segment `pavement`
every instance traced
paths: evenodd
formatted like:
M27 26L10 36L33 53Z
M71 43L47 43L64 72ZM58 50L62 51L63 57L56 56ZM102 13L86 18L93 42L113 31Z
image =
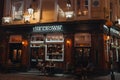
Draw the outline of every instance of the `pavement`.
M82 80L81 77L77 77L73 75L65 74L61 74L51 75L53 76L49 75L43 75L39 72L19 72L15 73L0 73L0 80ZM111 80L111 75L110 74L106 74L108 75L100 76L88 77L88 78L84 80ZM120 73L115 72L114 74L115 76L115 80L120 80Z

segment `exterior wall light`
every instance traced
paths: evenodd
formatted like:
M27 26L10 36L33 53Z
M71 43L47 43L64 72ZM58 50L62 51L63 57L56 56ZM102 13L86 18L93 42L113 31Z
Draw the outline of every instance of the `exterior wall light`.
M28 13L29 15L33 15L34 10L32 9L34 8L28 8Z
M118 23L120 26L120 19L118 19Z
M34 21L35 20L34 13L34 9L30 7L31 8L26 9L28 10L28 13L31 19L32 17Z
M27 46L28 45L28 41L27 40L23 40L22 43L23 46Z
M12 22L12 18L10 17L3 17L3 23L8 24Z
M25 15L24 18L24 22L26 23L30 23L30 16L29 15Z
M74 12L72 11L67 11L66 13L65 11L66 18L72 18L74 14Z
M30 7L31 8L26 9L28 10L28 15L29 13L30 17L33 17L34 11L34 9Z
M70 40L69 40L67 40L66 43L69 49L71 42Z
M67 0L66 5L69 9L71 6L71 1L69 0Z
M34 9L30 7L30 8L27 9L28 13L27 15L24 15L24 23L28 23L26 24L30 23L30 19L33 18L34 10Z
M110 40L110 36L107 36L107 40Z

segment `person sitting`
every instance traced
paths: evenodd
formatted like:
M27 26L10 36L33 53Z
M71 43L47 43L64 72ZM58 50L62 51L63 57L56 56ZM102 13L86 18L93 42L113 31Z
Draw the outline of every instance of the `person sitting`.
M54 74L55 70L55 64L53 62L49 62L46 66L46 71L50 74Z
M37 67L40 72L44 72L44 63L40 62L38 62Z

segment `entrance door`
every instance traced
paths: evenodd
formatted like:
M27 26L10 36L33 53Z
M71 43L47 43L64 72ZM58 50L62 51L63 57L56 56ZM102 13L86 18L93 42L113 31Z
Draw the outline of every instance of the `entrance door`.
M8 59L11 64L20 64L22 60L22 43L10 43L9 46L9 59Z
M43 62L44 61L45 47L44 40L45 42L44 38L45 40L44 35L38 34L33 34L31 37L30 46L30 50L31 54L30 61L31 68L37 68L37 64Z
M45 47L43 46L39 47L32 47L31 50L31 68L36 68L38 63L40 63L44 62L44 61Z
M76 68L80 68L83 63L86 63L83 61L87 60L89 61L90 59L90 47L78 47L80 48L75 48L75 66ZM83 59L84 59L85 60L83 60Z

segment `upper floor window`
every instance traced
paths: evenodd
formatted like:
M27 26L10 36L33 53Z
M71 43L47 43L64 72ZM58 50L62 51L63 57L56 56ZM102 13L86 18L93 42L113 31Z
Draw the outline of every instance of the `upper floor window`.
M90 0L77 0L77 16L87 16L88 14L88 1Z
M69 20L73 20L74 18L74 2L76 1L72 0L58 0L57 6L58 5L57 7L58 11L58 16L57 14L58 19L56 20L61 21L62 21L66 20L64 21Z
M41 12L41 16L40 14L41 20L39 21L44 22L54 22L56 19L55 6L55 0L43 0L41 1L42 5L41 3L41 10L40 8Z
M12 3L12 14L13 20L22 20L23 19L23 15L24 11L23 13L24 9L24 1L22 0L16 1L18 0L13 0Z
M25 24L23 23L27 24L38 23L51 22L62 21L78 19L78 20L81 19L88 19L90 11L90 6L89 4L91 0L5 0L4 15L3 20L3 24L9 23L10 24ZM51 4L46 4L46 3L50 3Z

